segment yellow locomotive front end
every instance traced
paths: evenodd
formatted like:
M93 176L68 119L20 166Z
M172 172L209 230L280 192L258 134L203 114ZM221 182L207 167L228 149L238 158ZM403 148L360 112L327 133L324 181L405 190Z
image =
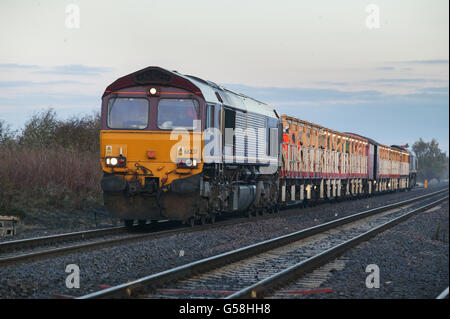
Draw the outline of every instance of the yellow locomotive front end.
M157 68L148 68L147 73L133 74L118 80L108 87L103 97L102 106L102 129L100 135L101 163L104 174L101 184L104 194L105 206L111 215L122 219L130 226L134 220L144 221L165 219L186 221L195 214L199 207L199 195L201 176L203 165L201 159L204 105L204 101L199 90L173 77L168 78L166 74Z

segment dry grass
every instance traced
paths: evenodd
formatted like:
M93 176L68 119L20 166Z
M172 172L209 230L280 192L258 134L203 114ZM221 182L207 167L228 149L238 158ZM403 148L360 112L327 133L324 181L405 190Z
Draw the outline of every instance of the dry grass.
M102 172L97 152L81 152L56 146L43 148L32 148L24 146L0 147L0 214L5 213L19 215L24 215L24 211L28 208L47 208L51 207L71 209L82 209L92 205L98 205L101 201L100 181Z

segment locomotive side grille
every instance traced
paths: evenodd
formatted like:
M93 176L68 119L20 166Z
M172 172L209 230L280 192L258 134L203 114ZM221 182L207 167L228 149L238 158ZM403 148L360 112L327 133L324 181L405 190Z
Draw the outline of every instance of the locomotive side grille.
M252 150L248 153L254 154L259 158L264 157L266 154L265 142L266 138L265 134L265 130L261 130L266 127L265 123L266 124L264 116L257 114L252 113L248 113L247 122L248 128L255 130L255 136L252 136L248 141L249 149Z
M241 135L240 137L237 133L235 140L235 152L236 156L247 156L245 141L246 139ZM241 129L244 133L246 131L247 125L246 114L242 112L236 112L236 121L235 126L237 130Z

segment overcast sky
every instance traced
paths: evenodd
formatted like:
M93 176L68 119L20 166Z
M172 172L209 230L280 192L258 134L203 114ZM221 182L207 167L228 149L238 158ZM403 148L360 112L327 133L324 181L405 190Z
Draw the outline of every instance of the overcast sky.
M37 1L1 0L0 8L0 119L5 120L15 128L21 128L28 117L38 111L53 107L61 117L99 110L101 96L106 86L119 77L150 65L154 65L207 79L274 105L279 111L341 131L352 131L375 139L384 144L411 144L420 137L429 140L436 138L448 155L449 147L449 30L448 0L407 0L365 1L361 0L271 1L222 0L158 1L43 0ZM368 4L374 4L379 11L379 27L373 27L376 22L376 12ZM76 21L72 4L79 8L79 28Z

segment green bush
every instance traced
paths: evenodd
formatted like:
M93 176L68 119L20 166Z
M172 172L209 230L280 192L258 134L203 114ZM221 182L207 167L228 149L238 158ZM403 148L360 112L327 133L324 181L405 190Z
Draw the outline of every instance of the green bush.
M34 115L26 123L24 129L19 133L11 131L10 126L0 120L0 176L0 215L15 215L23 218L27 209L32 208L42 209L55 208L67 210L80 209L101 205L102 195L100 184L102 173L99 157L99 143L100 115L73 117L66 120L59 120L54 110L50 109Z
M4 147L8 145L13 144L15 141L15 132L12 131L10 125L5 122L6 121L0 120L0 147Z
M16 139L19 145L43 147L50 147L59 146L72 149L85 151L98 152L99 146L100 117L99 113L89 116L87 115L78 117L74 116L66 120L57 120L56 112L52 109L34 114L29 121L27 121L21 135Z

